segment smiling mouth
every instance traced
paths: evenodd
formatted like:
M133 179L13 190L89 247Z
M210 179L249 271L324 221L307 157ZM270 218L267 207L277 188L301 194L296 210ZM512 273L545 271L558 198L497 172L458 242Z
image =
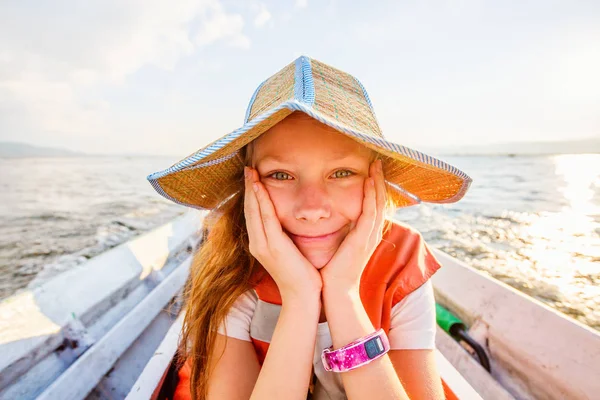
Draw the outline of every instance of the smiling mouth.
M325 240L330 238L334 236L341 231L342 227L340 229L331 233L317 236L310 236L296 235L288 231L287 233L291 238L301 242L313 242Z

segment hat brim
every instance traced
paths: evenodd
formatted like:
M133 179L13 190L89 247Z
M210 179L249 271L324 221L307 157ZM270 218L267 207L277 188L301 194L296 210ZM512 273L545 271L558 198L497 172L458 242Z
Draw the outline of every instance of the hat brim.
M296 100L288 100L254 118L238 129L190 155L167 169L149 175L147 179L162 196L179 204L203 210L213 210L222 202L235 194L239 187L235 182L242 179L244 163L238 153L241 148L258 137L294 111L301 111L355 140L380 154L387 185L391 189L393 200L398 207L405 207L423 202L438 203L452 203L461 199L467 191L472 181L470 177L455 167L435 158L401 145L354 130L326 116L314 109Z

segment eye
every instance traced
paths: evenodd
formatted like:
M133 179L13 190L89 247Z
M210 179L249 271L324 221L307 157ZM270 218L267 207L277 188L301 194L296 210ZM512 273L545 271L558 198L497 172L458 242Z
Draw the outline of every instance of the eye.
M267 176L276 180L289 180L293 179L288 173L280 171L276 171ZM332 176L336 178L344 178L355 174L352 171L348 170L339 170L335 172L334 172Z
M349 176L353 174L353 172L348 170L339 170L333 173L335 174L332 174L338 178L341 178Z
M268 177L272 178L276 180L289 180L290 178L289 174L279 171L271 174Z

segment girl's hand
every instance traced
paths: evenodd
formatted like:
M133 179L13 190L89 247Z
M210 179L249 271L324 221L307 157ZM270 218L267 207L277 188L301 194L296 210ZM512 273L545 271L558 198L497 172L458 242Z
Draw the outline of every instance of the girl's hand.
M320 296L323 284L319 272L301 253L292 241L283 231L272 202L267 191L258 178L258 172L249 167L245 167L245 193L244 210L249 238L249 246L251 254L259 261L275 281L279 289L282 299L289 297L298 297L310 295Z
M328 264L319 271L325 288L329 287L338 289L358 291L362 274L371 256L381 241L384 221L384 209L386 201L386 190L382 168L380 160L375 160L371 165L369 171L369 178L365 179L363 205L362 212L355 227L350 231Z

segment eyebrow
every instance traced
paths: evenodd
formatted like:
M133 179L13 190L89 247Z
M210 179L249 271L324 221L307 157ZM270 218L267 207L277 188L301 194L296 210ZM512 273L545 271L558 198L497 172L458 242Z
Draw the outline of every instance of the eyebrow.
M359 155L353 152L333 152L332 154L333 156L327 161L342 161L351 158L359 158ZM268 155L256 161L256 163L267 161L276 161L282 163L288 163L292 161L288 159L284 156L272 155Z

